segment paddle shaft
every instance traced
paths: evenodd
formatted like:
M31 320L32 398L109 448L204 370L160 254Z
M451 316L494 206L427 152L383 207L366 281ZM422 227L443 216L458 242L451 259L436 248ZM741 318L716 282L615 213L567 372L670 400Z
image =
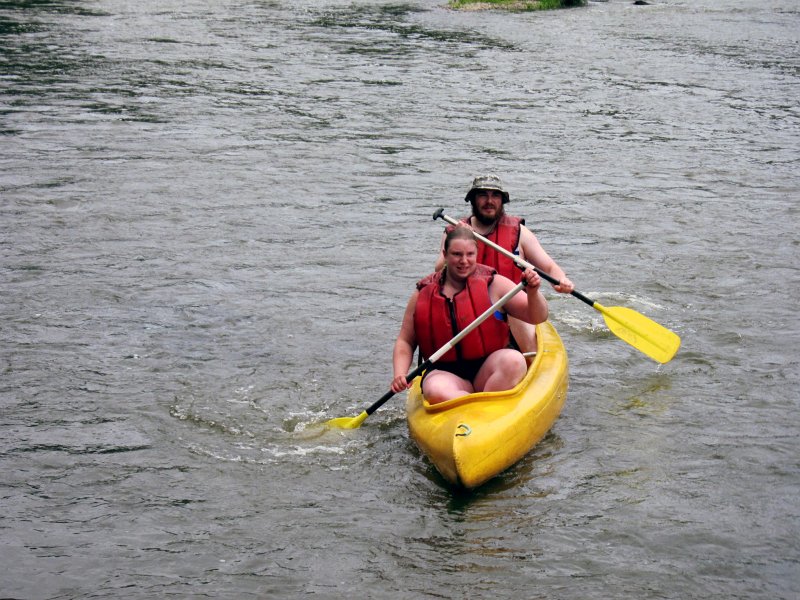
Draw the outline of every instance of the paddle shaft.
M622 307L606 307L577 291L573 290L571 294L602 314L609 329L621 339L662 364L672 359L679 348L681 341L678 335L634 310ZM521 269L531 268L541 277L556 286L560 283L557 279L483 236L473 231L474 237L512 260ZM443 209L439 208L433 215L433 219L441 218L451 225L458 226L459 222L443 213Z
M503 296L448 342L440 348L432 355L406 375L407 382L410 382L429 368L464 338L472 332L521 290L527 283L523 280ZM365 410L366 415L370 415L396 394L390 389L378 400Z
M556 286L560 284L560 281L537 267L478 233L473 230L474 237L514 261L519 268L524 269L529 268L533 270L541 277L550 283ZM443 213L444 209L440 208L433 215L434 220L440 218L452 225L457 226L461 223ZM571 293L572 295L590 306L594 307L596 302L574 289Z

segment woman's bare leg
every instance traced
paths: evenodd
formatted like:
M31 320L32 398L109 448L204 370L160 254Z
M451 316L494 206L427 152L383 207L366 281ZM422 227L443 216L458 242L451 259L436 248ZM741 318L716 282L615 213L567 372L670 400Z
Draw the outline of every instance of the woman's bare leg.
M475 391L498 391L511 389L523 378L527 370L527 363L520 352L510 349L503 349L494 352L488 357L477 374L473 383Z
M474 388L470 382L454 374L445 371L435 370L429 373L425 378L423 384L423 394L430 404L435 404L456 398L474 392Z

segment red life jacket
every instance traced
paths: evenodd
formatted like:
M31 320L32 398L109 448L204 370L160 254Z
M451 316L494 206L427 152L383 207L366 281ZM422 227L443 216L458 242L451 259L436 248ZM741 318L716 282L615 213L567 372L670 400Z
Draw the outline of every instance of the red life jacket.
M414 316L415 333L422 357L429 357L446 344L493 304L488 289L495 275L495 270L479 264L475 273L467 279L466 287L451 300L440 293L444 280L444 272L432 273L418 282L417 287L419 291ZM510 337L508 324L504 313L494 313L441 358L442 363L483 358L497 350L508 347Z
M518 255L519 253L518 247L521 233L521 228L525 223L524 219L517 217L509 216L504 214L497 223L493 231L483 236L512 253ZM489 266L515 283L520 283L522 272L511 259L485 244L479 241L478 246L477 263ZM470 216L461 218L462 223L469 224ZM446 228L447 234L455 227L451 225Z

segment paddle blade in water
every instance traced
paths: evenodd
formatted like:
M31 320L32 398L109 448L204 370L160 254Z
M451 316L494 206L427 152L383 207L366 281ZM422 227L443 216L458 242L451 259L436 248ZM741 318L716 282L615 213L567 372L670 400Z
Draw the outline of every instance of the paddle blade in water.
M663 363L670 361L679 349L681 341L678 335L634 310L623 307L604 307L595 301L594 305L604 316L605 322L611 331L620 338L658 362Z
M359 428L368 415L366 411L365 411L355 417L344 417L332 419L324 423L329 427L343 429L352 429Z

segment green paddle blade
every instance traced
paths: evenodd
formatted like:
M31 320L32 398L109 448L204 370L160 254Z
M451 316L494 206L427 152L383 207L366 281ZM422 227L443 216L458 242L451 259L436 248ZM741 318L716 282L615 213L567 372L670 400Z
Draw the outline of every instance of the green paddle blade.
M634 310L623 307L605 307L596 302L592 305L603 314L606 324L613 333L623 340L658 362L663 363L669 362L677 352L682 341L678 335Z

